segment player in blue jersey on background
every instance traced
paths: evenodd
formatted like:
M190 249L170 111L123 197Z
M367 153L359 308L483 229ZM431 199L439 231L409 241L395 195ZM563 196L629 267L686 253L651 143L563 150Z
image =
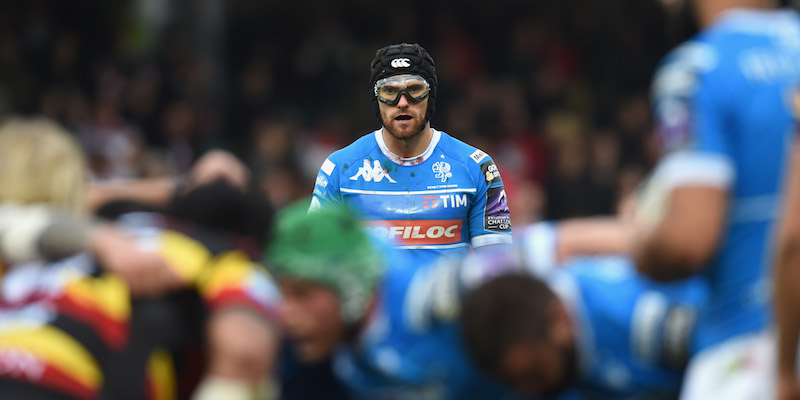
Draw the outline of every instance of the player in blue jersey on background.
M685 399L730 398L771 398L775 380L773 347L770 337L772 284L770 266L770 242L778 210L785 165L797 127L797 116L794 111L800 74L800 21L795 11L775 9L776 2L764 0L697 0L692 2L703 30L696 37L680 46L666 57L655 78L653 89L655 112L664 153L654 173L651 196L663 197L662 216L654 226L644 231L636 249L637 265L643 272L659 280L671 280L702 273L709 279L711 293L709 305L698 326L699 353L691 361L682 395Z
M285 302L285 309L282 315L287 335L294 340L296 353L303 361L315 361L333 355L333 370L355 398L372 399L495 399L516 398L512 392L477 371L462 348L457 324L459 281L455 262L420 269L407 261L407 254L390 248L366 233L362 225L346 208L331 207L307 214L305 204L299 204L281 212L268 257Z
M414 264L424 264L443 254L465 254L468 248L511 243L510 213L500 173L489 155L442 132L431 128L430 119L434 112L438 83L433 58L418 44L397 44L379 49L371 64L370 87L382 127L362 137L347 147L331 154L324 162L317 177L311 210L336 204L347 204L359 211L377 235L389 239L399 248L409 250Z

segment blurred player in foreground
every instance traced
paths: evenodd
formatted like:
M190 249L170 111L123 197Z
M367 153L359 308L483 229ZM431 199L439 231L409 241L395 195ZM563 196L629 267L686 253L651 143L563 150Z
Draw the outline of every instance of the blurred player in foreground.
M279 216L268 259L286 303L283 315L287 335L295 341L299 358L305 361L318 360L333 354L333 371L357 399L502 399L511 394L477 371L461 348L457 324L459 279L454 268L418 268L404 256L368 235L362 225L346 208L332 207L309 213L305 204L301 203L284 210ZM438 279L431 274L444 274Z
M673 280L700 273L708 278L711 292L709 305L698 326L699 353L691 361L681 398L690 399L724 398L728 399L772 398L775 379L770 333L771 313L770 240L779 211L780 192L790 147L797 130L796 106L800 77L800 20L793 10L775 8L778 2L767 0L696 0L691 2L703 29L696 37L677 48L667 56L655 77L653 88L655 114L664 153L655 171L649 196L662 199L661 217L651 229L644 229L636 249L637 265L643 272L658 280Z
M333 153L324 161L316 180L311 209L347 204L358 212L377 235L386 238L408 254L416 265L426 264L443 254L464 255L470 247L477 248L493 245L511 245L510 213L501 176L494 162L488 154L431 127L430 121L435 109L438 85L434 62L426 50L419 45L404 43L385 47L378 50L371 64L370 88L376 113L383 127L362 137L347 147Z
M678 394L686 362L693 346L695 322L706 301L707 286L701 277L668 283L659 283L638 273L630 256L624 253L630 246L626 223L613 218L572 220L559 223L538 223L520 229L517 234L515 251L509 254L487 255L468 258L464 271L509 271L514 273L500 276L478 286L468 294L462 312L461 320L465 346L481 368L524 393L549 397L601 399L648 398L674 398Z
M181 234L151 227L147 236L148 249L138 248L116 228L108 227L102 231L102 241L89 241L88 246L98 245L96 258L84 253L53 263L32 262L9 264L0 287L0 355L4 366L0 380L4 396L29 399L61 397L84 398L137 398L170 399L177 394L169 356L157 348L153 337L169 335L171 329L155 329L134 298L162 294L185 286L200 295L210 311L209 335L210 355L207 378L197 395L201 398L225 385L226 398L247 398L249 389L231 389L230 378L247 386L253 384L252 375L263 376L269 372L269 342L275 343L274 333L253 318L258 312L235 312L240 309L261 310L268 319L276 298L268 295L269 278L243 256L233 252L224 252L215 257L199 242ZM48 121L15 119L0 125L0 187L0 201L5 204L45 206L76 217L84 213L85 168L81 152L66 132ZM264 352L262 365L235 366L254 358L247 351ZM218 334L219 330L239 327L236 337ZM242 281L267 283L257 287L257 295ZM242 338L250 338L250 346L240 346ZM4 230L2 239L7 241L9 232Z

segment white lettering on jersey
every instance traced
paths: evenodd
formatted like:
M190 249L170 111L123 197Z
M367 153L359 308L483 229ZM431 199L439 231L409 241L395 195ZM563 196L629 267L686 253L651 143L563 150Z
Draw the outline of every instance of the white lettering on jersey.
M367 228L372 230L372 234L384 238L393 239L401 237L404 239L428 239L451 238L456 238L460 227L457 223L446 227L433 225L435 226L426 227L417 225L415 226L392 226L386 227L382 226Z
M467 197L466 193L461 195L441 195L438 197L442 200L444 208L456 208L464 206L467 206Z
M381 182L385 178L392 183L396 183L396 181L389 176L388 171L383 168L378 160L375 160L371 166L369 160L365 159L363 162L363 167L360 167L357 173L350 178L350 180L357 180L360 176L367 182Z
M480 161L484 159L487 155L486 153L478 149L470 155L470 159L471 157L476 163L480 163Z
M461 232L463 224L463 220L457 219L449 220L404 220L382 221L368 221L368 225L367 229L373 234L381 238L389 239L399 245L447 245L461 242Z

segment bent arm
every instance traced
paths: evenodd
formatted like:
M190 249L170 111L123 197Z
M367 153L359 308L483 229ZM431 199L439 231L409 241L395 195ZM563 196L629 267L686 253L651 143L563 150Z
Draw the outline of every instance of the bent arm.
M683 186L673 189L668 196L666 210L662 218L652 229L642 232L634 251L637 269L654 279L662 281L676 280L690 276L699 271L710 261L721 239L728 202L728 191L722 188L706 186Z
M597 254L632 254L635 232L632 226L616 217L598 217L567 220L558 225L558 238L556 246L556 257L559 263L576 255Z

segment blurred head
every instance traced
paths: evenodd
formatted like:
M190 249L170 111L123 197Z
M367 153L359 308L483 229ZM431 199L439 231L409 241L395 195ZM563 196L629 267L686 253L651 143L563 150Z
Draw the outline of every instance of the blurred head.
M246 240L241 244L248 249L260 249L267 239L271 226L273 214L273 210L268 200L257 191L247 186L243 187L223 177L218 177L207 182L197 183L187 191L178 193L173 197L165 212L169 215L217 231L235 235ZM261 251L256 251L255 257Z
M524 394L550 396L560 393L572 380L576 370L575 345L571 323L561 302L545 283L528 275L516 274L506 274L488 281L469 294L462 311L461 328L465 346L479 368Z
M335 349L346 337L346 327L339 312L341 305L339 294L329 286L309 280L284 278L279 280L279 285L284 302L282 317L287 335L293 342L300 359L307 362L318 362L331 355Z
M278 281L285 301L284 320L288 335L298 343L301 357L307 360L317 360L331 353L336 345L345 338L345 332L362 321L372 300L373 292L383 272L384 261L361 224L352 213L343 208L331 207L308 213L308 201L302 201L286 208L278 216L273 234L274 238L268 249L265 261Z
M417 44L403 43L389 46L379 49L371 63L370 83L379 116L383 125L391 134L399 139L406 139L414 136L425 127L434 113L438 82L433 59L426 50Z
M83 152L72 136L54 122L44 119L30 119L14 118L0 124L0 202L12 202L22 204L43 203L78 214L85 212L86 165Z

